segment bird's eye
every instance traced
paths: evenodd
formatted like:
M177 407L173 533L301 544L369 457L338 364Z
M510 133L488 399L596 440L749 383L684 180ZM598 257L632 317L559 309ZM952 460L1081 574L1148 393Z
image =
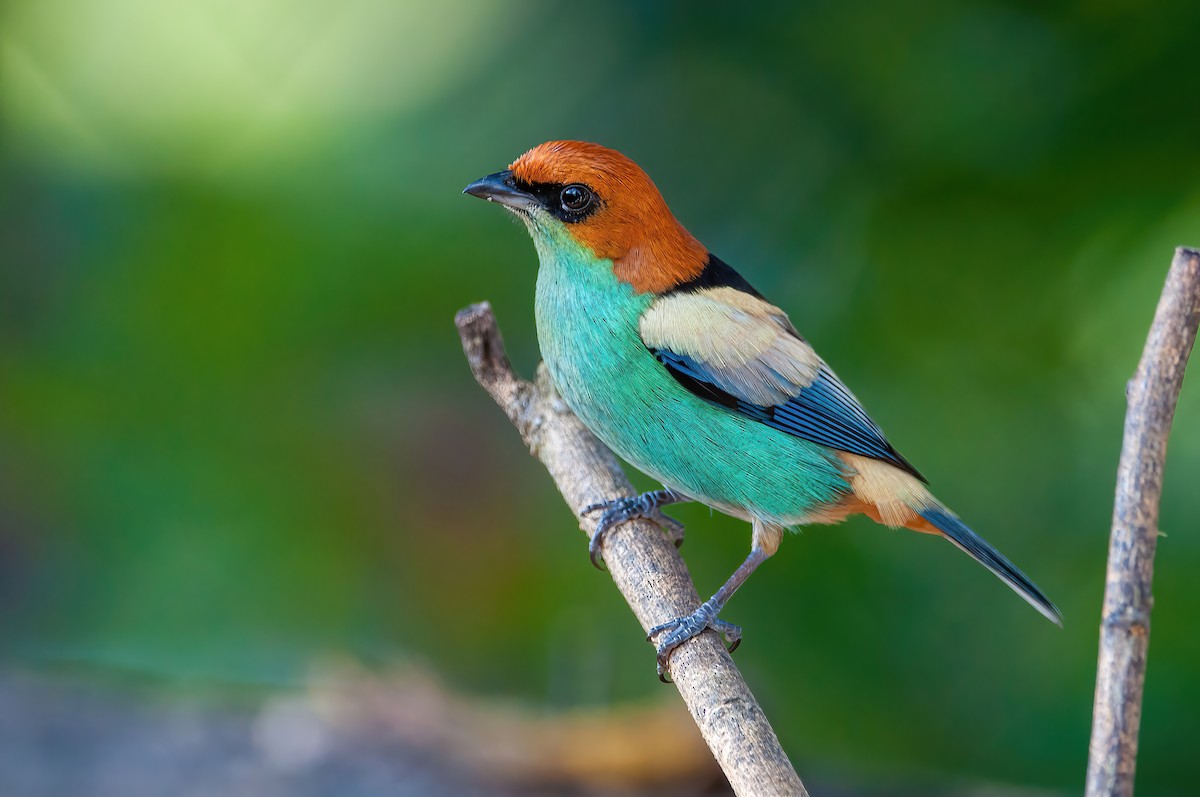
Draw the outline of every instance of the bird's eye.
M572 213L579 213L586 210L593 200L593 193L583 185L567 185L561 192L560 199L563 210Z

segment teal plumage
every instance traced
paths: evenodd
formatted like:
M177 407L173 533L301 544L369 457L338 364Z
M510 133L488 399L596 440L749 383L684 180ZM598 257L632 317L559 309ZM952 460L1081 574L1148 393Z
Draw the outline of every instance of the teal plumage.
M792 526L818 506L837 500L850 491L841 463L828 449L782 432L764 428L759 423L702 400L683 388L648 352L639 335L639 322L654 298L616 280L610 263L599 261L575 242L559 240L553 245L538 244L541 265L537 282L536 309L538 336L543 357L558 390L571 409L616 453L666 486L747 520L752 515L777 525Z
M743 277L704 248L671 214L656 187L636 164L613 150L580 142L548 142L521 156L509 169L472 183L465 192L503 204L526 223L539 254L536 311L539 345L557 390L580 419L616 453L664 485L664 489L591 507L604 510L589 548L596 563L608 530L633 517L659 518L662 505L694 499L753 524L751 553L727 582L693 613L656 627L659 673L665 672L671 650L707 628L718 630L736 647L741 630L717 617L726 602L759 564L776 552L786 526L836 522L860 512L886 525L942 535L994 573L1046 617L1061 625L1059 611L1024 574L931 495L921 474L893 448L854 396L795 329L782 310L766 301Z

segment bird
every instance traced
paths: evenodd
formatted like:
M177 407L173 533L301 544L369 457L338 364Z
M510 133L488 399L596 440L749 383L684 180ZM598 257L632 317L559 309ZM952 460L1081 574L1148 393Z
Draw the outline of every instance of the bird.
M615 527L637 517L664 523L663 506L692 500L751 524L751 553L722 586L693 612L651 628L646 640L656 642L657 673L665 681L671 652L709 627L723 636L731 651L741 642L742 629L719 616L730 598L779 547L786 531L811 524L833 524L860 513L883 525L942 536L996 575L1050 621L1062 627L1061 612L1026 575L930 493L927 479L893 447L859 401L788 319L737 271L706 248L675 218L655 183L631 158L596 143L555 139L528 150L503 170L470 183L463 193L495 202L517 216L529 230L539 259L535 296L536 338L556 391L586 426L616 454L663 485L662 489L594 504L583 513L602 512L588 546L594 564L600 564L605 536Z

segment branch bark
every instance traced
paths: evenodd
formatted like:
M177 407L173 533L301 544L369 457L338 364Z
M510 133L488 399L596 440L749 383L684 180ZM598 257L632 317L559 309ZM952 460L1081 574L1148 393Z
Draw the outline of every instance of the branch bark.
M1200 251L1179 247L1174 258L1137 371L1127 387L1127 410L1117 482L1100 637L1099 658L1086 788L1087 797L1132 796L1153 596L1151 589L1163 471L1168 436L1184 374L1200 320Z
M554 391L544 366L539 368L536 384L523 381L513 374L490 306L485 302L460 310L455 320L469 365L475 378L502 408L536 458L545 465L575 517L590 503L635 494L613 454L574 416ZM710 630L677 649L670 658L670 674L703 736L737 795L808 795L763 712L717 635ZM665 534L653 523L638 520L615 528L605 539L604 556L610 574L644 629L696 610L701 601L683 561ZM580 528L590 536L596 522L594 517L581 520ZM581 567L587 566L581 550Z

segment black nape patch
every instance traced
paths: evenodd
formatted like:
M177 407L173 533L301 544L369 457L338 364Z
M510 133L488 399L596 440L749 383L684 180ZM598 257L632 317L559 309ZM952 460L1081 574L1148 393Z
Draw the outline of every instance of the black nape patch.
M694 278L678 285L666 292L665 296L674 293L692 293L706 289L720 287L731 287L761 299L765 300L764 296L760 293L743 277L734 269L722 260L709 252L708 259L703 270Z
M603 204L601 199L594 189L581 183L551 183L543 182L533 183L520 180L513 176L514 187L534 197L541 206L554 217L568 224L579 222L594 214ZM592 200L586 207L579 211L572 211L563 207L561 200L562 191L569 185L581 185L591 193Z

